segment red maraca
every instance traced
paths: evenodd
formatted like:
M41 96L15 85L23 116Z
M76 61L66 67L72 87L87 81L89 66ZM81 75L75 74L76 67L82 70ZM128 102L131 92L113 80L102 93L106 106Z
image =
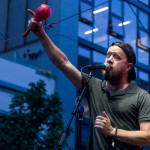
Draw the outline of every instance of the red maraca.
M37 8L35 15L34 20L38 22L45 20L49 18L51 14L51 9L48 5L44 4L41 5L41 6ZM25 38L29 33L31 29L28 29L24 32L23 37Z

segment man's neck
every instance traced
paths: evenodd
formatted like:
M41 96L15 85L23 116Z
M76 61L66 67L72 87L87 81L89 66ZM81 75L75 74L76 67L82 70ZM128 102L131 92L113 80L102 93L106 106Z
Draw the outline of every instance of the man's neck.
M106 87L110 94L111 95L112 95L118 91L125 89L129 84L129 82L127 81L116 81L112 82L106 81Z

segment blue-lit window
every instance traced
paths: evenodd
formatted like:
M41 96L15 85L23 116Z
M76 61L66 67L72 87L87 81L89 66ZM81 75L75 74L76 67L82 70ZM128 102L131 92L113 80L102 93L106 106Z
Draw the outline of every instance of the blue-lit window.
M92 34L93 30L92 26L90 26L80 21L79 22L78 28L79 26L78 31L78 36L82 38L88 40L86 41L91 41L92 43Z
M149 0L137 0L140 2L144 4L149 6L150 4Z
M138 60L137 61L143 64L148 65L149 65L149 52L142 49L138 48Z
M80 37L87 40L87 41L91 41L92 42L93 25L93 2L88 1L84 0L82 0L80 1L79 12L79 23L78 30L79 28L78 33L79 37Z
M137 8L132 5L129 6L129 5L126 1L124 4L125 13L124 11L124 20L129 22L128 24L124 25L124 29L125 33L124 41L125 41L131 45L135 51L136 54L136 48L137 44L136 46L137 32L137 18L133 12L134 11L135 13L137 12ZM131 8L129 7L131 6ZM133 11L131 10L133 9Z
M90 62L91 53L90 49L89 49L85 47L79 46L78 51L78 68L79 70L84 66L89 64ZM88 74L88 70L84 70L87 72Z
M93 11L92 7L93 5L92 4L94 3L83 0L81 0L80 2L80 6L79 15L80 13L79 17L80 21L86 22L85 23L90 25L93 24Z
M117 16L113 16L111 17L112 21L112 32L114 32L119 35L121 35L119 36L123 35L123 28L122 19L115 17Z
M149 16L146 12L140 11L139 12L139 18L140 22L138 23L139 25L139 27L143 28L143 25L146 30L149 30ZM142 22L142 26L141 24Z
M111 3L111 11L112 13L117 15L118 16L122 17L122 7L123 9L122 4L123 6L122 0L112 0Z
M148 33L141 29L140 28L139 33L140 45L145 47L146 48L150 49L150 39Z
M104 63L105 59L106 59L106 55L100 53L95 51L93 51L93 62L94 64L99 63Z
M146 50L150 50L150 42L149 27L149 15L147 13L140 10L139 11L139 19L140 21L138 23L138 28L139 28L137 32L138 35L137 40L137 45L138 47L143 49Z
M124 24L126 24L126 22L124 22L123 17L123 11L122 11L124 7L123 6L123 1L118 1L118 5L115 5L115 2L117 1L110 1L111 7L111 9L109 9L109 30L108 30L110 35L111 35L118 38L119 39L123 39L124 35ZM118 12L119 10L120 12L120 13Z
M95 7L99 6L103 4L107 4L109 2L106 0L94 0L94 5Z
M98 30L94 32L94 41L92 41L96 44L107 48L108 44L107 41L108 43L108 34L107 36L108 28L108 21L107 17L108 19L109 10L108 3L103 5L102 5L98 7L95 7L93 12L94 16L94 21L95 19L94 25L94 29L96 29Z
M139 71L139 80L138 84L139 86L147 91L149 91L149 74L147 72L140 70Z
M90 59L90 50L84 47L82 47L80 46L78 51L78 55L88 59Z
M93 56L92 64L103 64L105 62L106 56L106 55L100 53L95 51L93 51L93 53L92 58ZM102 80L103 80L102 73L100 69L96 69L94 72L93 76Z
M124 41L122 39L118 39L118 38L110 35L109 38L109 44L110 46L113 42Z

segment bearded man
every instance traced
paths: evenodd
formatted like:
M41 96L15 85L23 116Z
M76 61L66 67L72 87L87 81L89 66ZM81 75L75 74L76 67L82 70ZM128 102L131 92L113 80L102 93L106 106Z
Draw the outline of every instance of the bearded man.
M89 82L88 87L85 95L88 101L91 119L90 120L91 124L90 133L89 143L87 147L88 150L142 150L144 146L150 146L150 95L144 90L136 86L134 82L133 82L136 78L136 74L134 68L136 61L135 53L130 45L124 42L114 42L109 48L107 53L105 62L110 65L110 70L103 70L103 75L105 80L103 83L100 79L92 78ZM30 29L37 35L47 54L50 59L66 76L73 84L77 89L81 91L87 81L88 75L81 72L70 63L66 56L50 39L44 30L42 24L31 19L29 23ZM28 12L35 16L34 12L28 9Z

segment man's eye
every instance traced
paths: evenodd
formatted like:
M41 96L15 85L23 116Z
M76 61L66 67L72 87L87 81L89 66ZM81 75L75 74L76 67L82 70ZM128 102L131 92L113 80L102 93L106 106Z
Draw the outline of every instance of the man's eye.
M120 60L120 56L116 55L114 55L114 58L118 60Z
M112 55L108 53L106 56L108 57L106 58L108 58Z

